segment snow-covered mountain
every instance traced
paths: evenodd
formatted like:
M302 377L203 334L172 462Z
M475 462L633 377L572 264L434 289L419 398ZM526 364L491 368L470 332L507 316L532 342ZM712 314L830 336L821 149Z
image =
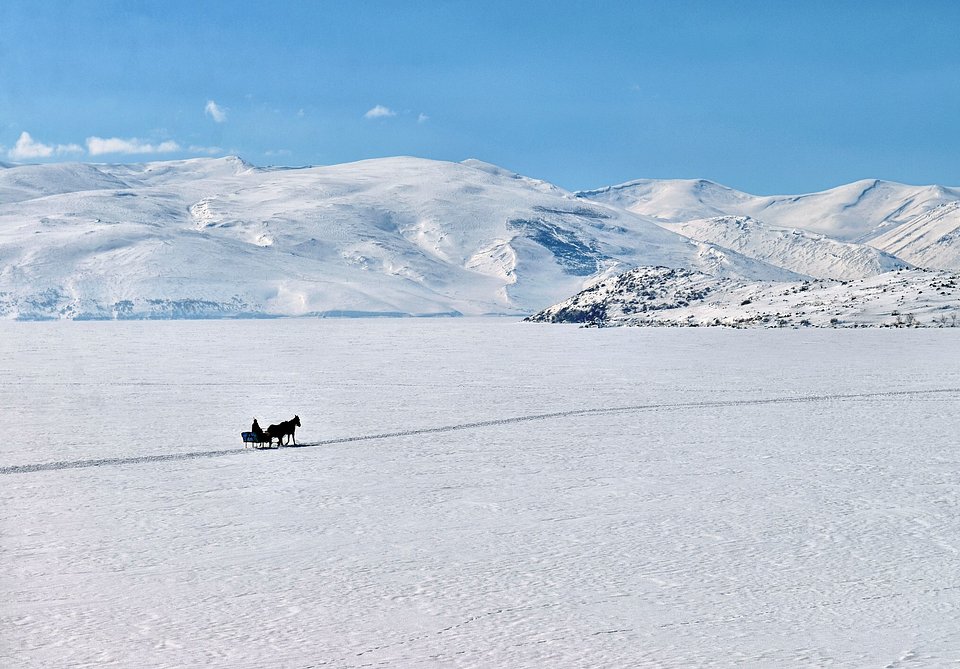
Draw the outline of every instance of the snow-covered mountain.
M125 165L54 164L14 166L0 171L0 316L11 318L153 318L328 314L527 314L572 294L598 279L639 265L662 264L759 279L797 278L793 272L670 232L639 215L601 203L588 202L550 184L477 161L455 163L409 158L390 158L326 167L290 169L258 169L235 157Z
M864 242L896 255L896 251L883 245L880 236L942 205L960 200L960 189L940 186L913 186L878 180L863 180L817 193L779 196L755 196L704 180L660 180L644 179L590 191L581 191L576 194L586 199L605 202L668 223L723 216L748 216L769 225L784 228L796 228L849 242Z
M913 265L939 269L960 269L960 189L916 187L877 181L861 182L806 196L756 197L706 181L640 181L578 194L474 159L458 163L401 157L322 167L262 169L233 157L123 165L59 164L3 166L0 170L0 318L192 318L297 315L529 314L636 266L662 266L700 272L714 277L769 282L864 278ZM869 245L851 242L869 237Z
M613 186L575 192L578 197L606 203L651 217L661 222L676 222L727 215L750 215L744 210L751 207L753 196L704 179L690 180L669 179L665 180L649 179L640 179Z
M641 267L602 281L569 298L527 319L534 322L588 323L604 326L631 325L636 326L825 327L960 327L960 273L917 270L896 271L850 282L819 280L795 282L757 282L708 275L695 271L662 267Z
M581 198L608 203L653 218L668 230L815 278L812 282L746 281L679 268L641 267L600 282L534 316L532 320L644 325L721 325L740 326L805 325L837 326L922 324L931 325L957 324L960 313L959 276L949 270L960 270L960 189L931 186L916 187L876 180L861 181L818 193L794 196L754 196L703 180L640 180L597 190L576 193Z
M894 254L919 266L960 270L960 199L941 204L913 218L882 235L873 239L870 243L878 248L883 248Z
M815 233L806 232L797 228L787 229L768 226L761 222L745 216L720 216L677 223L662 223L663 227L699 241L714 244L737 252L746 256L816 278L846 280L870 277L885 272L912 267L911 265L892 255L867 245L843 242Z
M60 163L54 164L13 166L8 164L0 164L0 203L6 204L29 200L41 197L81 191L102 190L113 188L128 188L129 184L93 165L80 163Z

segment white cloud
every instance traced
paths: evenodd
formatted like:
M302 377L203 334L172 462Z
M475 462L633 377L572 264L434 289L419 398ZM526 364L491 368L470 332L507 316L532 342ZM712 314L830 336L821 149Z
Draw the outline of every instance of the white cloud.
M204 109L205 114L211 116L216 123L224 123L227 118L227 109L222 107L212 100L208 100Z
M287 149L275 149L273 150L268 150L264 152L266 156L273 157L280 157L289 156L293 153Z
M86 139L87 148L91 156L107 154L141 154L170 153L180 151L181 147L176 141L168 140L157 144L153 144L134 138L129 139L115 138L102 138L94 136Z
M383 105L378 104L369 110L364 114L364 118L368 119L383 118L396 116L396 112Z
M46 158L56 155L62 155L72 153L83 153L83 148L76 144L66 144L50 145L34 140L28 132L23 131L15 145L7 154L11 159L18 160L26 160L40 158Z
M27 131L23 131L20 136L13 149L8 154L10 158L18 159L46 158L53 155L53 147L34 140Z
M430 117L424 113L420 113L417 118L418 123L423 123L427 121Z

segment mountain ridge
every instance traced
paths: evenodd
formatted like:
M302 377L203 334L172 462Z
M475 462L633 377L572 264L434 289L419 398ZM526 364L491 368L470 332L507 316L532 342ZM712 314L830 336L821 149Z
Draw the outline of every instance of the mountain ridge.
M873 240L902 224L945 203L960 200L960 188L937 185L914 186L877 179L865 179L817 192L794 195L757 196L702 179L673 179L667 180L639 179L603 188L576 192L577 197L606 202L666 223L674 223L719 216L748 216L775 227L795 228L826 235L840 241L873 244ZM892 252L887 247L875 246L883 251Z
M869 179L815 194L763 199L705 180L638 180L604 189L575 192L475 159L453 162L401 156L302 168L257 167L236 156L127 164L59 163L9 166L0 171L0 317L27 319L66 318L204 318L326 315L529 314L633 267L663 265L748 281L800 281L817 277L856 278L910 266L904 259L804 228L780 225L745 214L684 218L691 213L747 208L780 222L826 211L828 228L851 210L875 216L853 227L873 229L887 221L917 222L910 240L875 236L889 245L900 244L911 257L953 263L952 203L960 199L960 191L940 186L920 189ZM938 254L926 253L933 236L940 242ZM739 235L730 236L736 225L745 226Z
M457 163L404 156L292 170L262 169L235 157L118 165L57 164L28 167L29 174L50 174L49 181L16 182L18 166L2 172L9 196L0 203L0 315L9 318L138 318L296 316L334 313L410 315L454 314L526 314L572 293L595 280L640 264L668 263L757 278L787 277L793 273L671 233L644 217L600 203L587 203L557 186L475 161Z

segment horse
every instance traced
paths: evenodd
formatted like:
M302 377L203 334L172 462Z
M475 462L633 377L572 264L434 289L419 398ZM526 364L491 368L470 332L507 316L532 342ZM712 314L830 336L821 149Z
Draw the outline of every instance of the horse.
M272 440L276 438L278 442L278 447L283 444L283 438L289 435L293 440L294 445L296 445L295 434L295 428L301 426L299 416L295 415L293 419L279 423L281 424L270 425L267 429L266 434L268 438L268 443L272 444Z

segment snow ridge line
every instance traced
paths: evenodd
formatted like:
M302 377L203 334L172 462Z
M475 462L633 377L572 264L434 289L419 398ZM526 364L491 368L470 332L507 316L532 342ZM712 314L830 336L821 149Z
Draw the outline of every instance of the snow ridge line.
M550 419L586 415L600 415L664 409L687 409L798 403L803 403L942 394L960 394L960 388L944 388L940 389L888 391L864 393L819 395L678 403L648 404L578 409L519 416L428 428L422 428L365 435L341 437L322 441L297 444L296 448L332 445L418 435L442 433ZM217 457L257 451L232 448L219 450L141 456L53 462L0 467L0 475L131 464L184 460Z

